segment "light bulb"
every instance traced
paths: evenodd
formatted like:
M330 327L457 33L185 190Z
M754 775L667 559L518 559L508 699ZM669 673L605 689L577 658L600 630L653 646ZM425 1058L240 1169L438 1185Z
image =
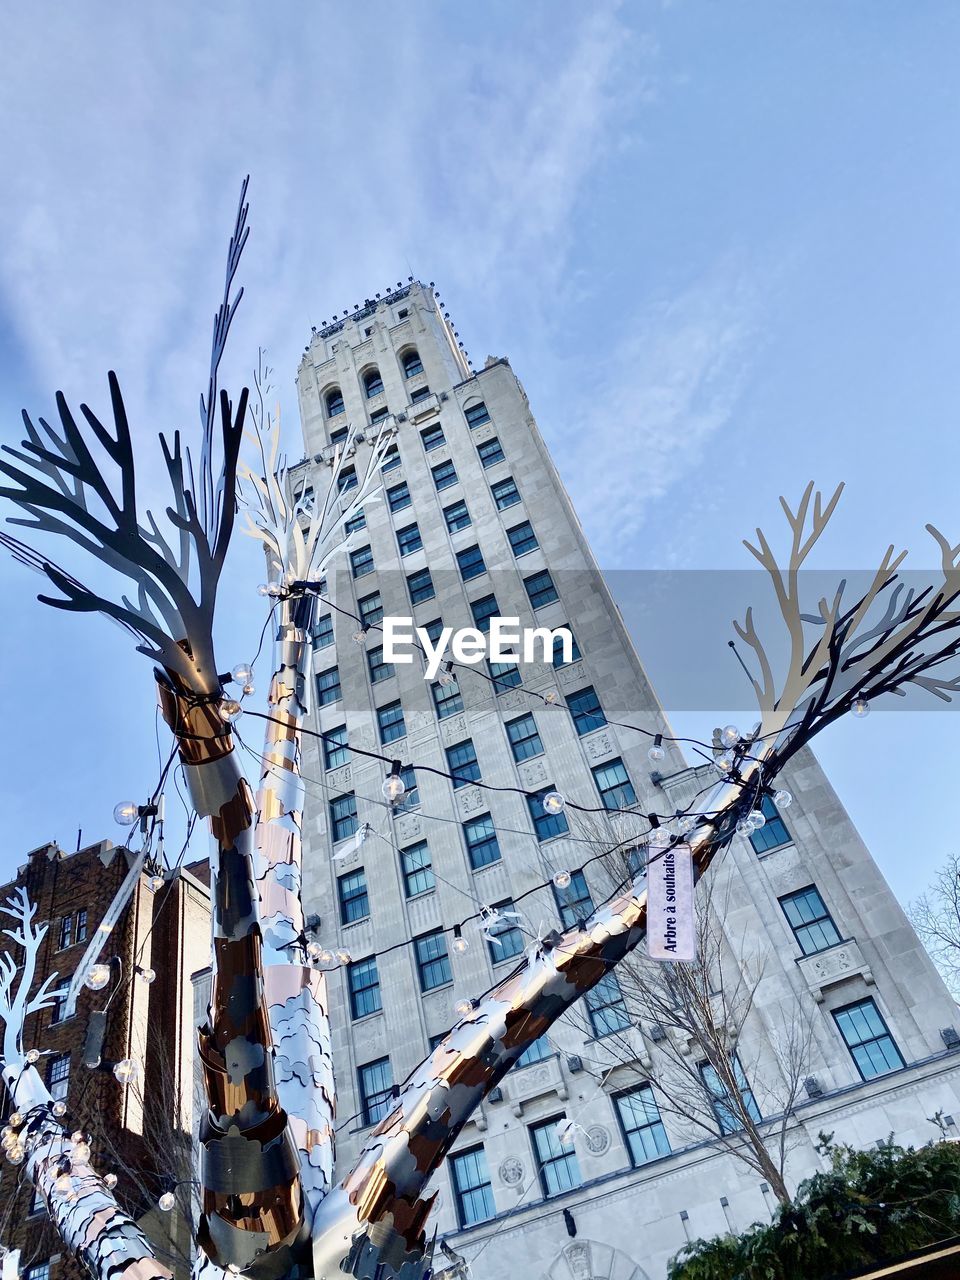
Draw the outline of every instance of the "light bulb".
M122 1085L127 1086L133 1084L137 1080L139 1073L139 1065L136 1060L129 1058L118 1061L113 1068L113 1073L115 1077Z
M125 801L117 804L114 809L113 814L116 823L123 826L130 826L137 822L140 815L140 806L132 801Z
M741 737L739 729L733 725L727 725L720 731L720 740L723 746L728 748L736 746Z
M306 946L306 952L308 957L313 960L319 960L323 952L322 946L317 941L309 941Z
M26 1061L30 1064L35 1064L39 1059L41 1055L39 1050L35 1048L31 1048L26 1054Z
M678 829L681 834L688 834L694 830L697 825L698 820L696 816L692 814L685 814L678 820Z
M322 949L317 958L319 964L324 965L331 965L334 961L335 957L331 951L327 949Z
M60 1099L53 1102L51 1108L52 1114L57 1117L61 1117L65 1115L67 1110L66 1103Z
M360 629L353 634L353 641L360 646L365 645L367 636L367 632L366 629Z
M152 875L147 882L147 886L150 891L155 894L162 888L165 882L163 876L159 875Z
M665 757L666 753L661 744L655 742L647 751L648 759L653 763L660 763Z
M787 808L791 805L793 798L792 793L785 789L780 789L775 793L773 798L775 806L779 809L783 809Z
M747 817L742 817L737 821L736 828L737 833L747 838L755 829Z
M54 1189L59 1195L66 1196L72 1192L73 1186L72 1179L69 1173L60 1173L54 1181Z
M754 830L758 830L764 826L766 822L766 817L761 809L752 809L746 817Z
M714 765L719 772L725 774L730 772L734 765L734 758L731 752L725 751L714 757Z
M251 682L245 682L242 687L243 696L249 696L255 693L255 685Z
M87 1142L83 1141L75 1144L71 1150L71 1160L77 1164L84 1164L88 1163L91 1153L90 1145Z
M402 798L406 790L405 785L401 777L395 774L391 774L384 781L382 785L382 793L387 800L391 803L396 803Z
M111 974L111 969L109 964L103 963L97 963L91 967L84 980L84 985L91 990L98 991L102 989L108 984Z
M149 967L145 968L137 968L138 976L148 985L152 984L156 978L156 973L154 969Z
M7 1152L9 1163L16 1165L22 1163L26 1155L25 1150L22 1146L18 1145Z
M257 588L258 594L263 597L267 597L271 594L270 587L266 584L259 584Z
M565 807L566 801L563 795L557 791L549 791L542 797L542 805L544 812L550 815L555 815L561 813Z
M455 1004L454 1009L458 1016L464 1017L473 1012L473 1002L467 999L462 999Z
M84 1142L84 1135L82 1131L78 1130L73 1132L71 1136L71 1140L74 1144Z
M168 1212L172 1210L175 1206L176 1201L175 1196L172 1191L166 1191L158 1198L158 1206L161 1211Z
M351 953L345 949L341 949L336 952L336 958L340 964L345 965L350 964L352 960Z
M544 703L547 705L554 705L558 703L558 695L556 691L549 691L544 696Z
M572 878L570 872L566 870L559 870L554 875L552 879L553 884L558 888L565 888L569 886Z
M117 1186L118 1180L117 1173L109 1172L103 1176L103 1182L107 1189L112 1190Z
M9 1121L11 1128L15 1130L20 1128L24 1122L24 1118L22 1113L17 1110L10 1114Z
M468 940L463 937L459 933L453 938L452 947L453 951L459 954L464 953L468 948Z
M869 713L870 709L869 704L866 699L862 697L858 697L853 703L851 709L852 714L859 718L865 718Z
M250 682L253 676L253 669L251 665L245 663L241 663L234 667L231 672L233 680L240 685L244 685Z
M220 704L220 712L223 719L229 723L233 723L240 716L242 709L239 702L234 699L228 698L224 698Z

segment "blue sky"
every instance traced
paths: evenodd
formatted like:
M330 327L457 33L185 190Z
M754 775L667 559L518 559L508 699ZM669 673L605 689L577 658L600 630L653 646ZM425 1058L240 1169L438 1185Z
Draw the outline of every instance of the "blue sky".
M368 3L265 6L239 2L119 8L94 1L47 19L35 6L9 9L0 57L0 437L19 440L19 407L49 414L55 388L104 406L106 368L117 368L143 445L158 428L194 427L228 227L241 175L252 173L252 231L230 371L239 382L264 344L275 368L291 452L298 452L293 374L312 324L411 273L436 281L476 364L489 353L510 355L603 565L617 568L724 569L750 566L739 540L759 524L776 533L778 495L797 496L807 480L849 484L820 567L870 568L889 541L911 548L915 567L932 564L926 520L960 538L956 426L960 389L960 173L956 161L960 11L954 3L610 3ZM43 841L114 836L113 803L149 791L156 774L152 677L120 631L99 620L50 613L33 601L39 579L1 563L0 705L5 708L3 868ZM898 893L907 900L952 848L949 821L960 719L940 709L836 726L818 745L831 777ZM256 552L238 545L220 622L223 665L249 657L259 625ZM703 733L718 716L681 711L677 727ZM699 637L711 651L726 645L727 632Z

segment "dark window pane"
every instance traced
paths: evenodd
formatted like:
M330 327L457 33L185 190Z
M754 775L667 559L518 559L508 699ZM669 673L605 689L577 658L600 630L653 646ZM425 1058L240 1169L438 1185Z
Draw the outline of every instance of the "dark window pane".
M431 687L437 715L440 720L457 714L463 710L463 703L458 685L455 679L446 684L434 683Z
M345 407L343 397L339 388L334 388L326 393L326 408L328 417L334 417L345 412Z
M524 522L508 530L508 536L514 555L518 557L538 547L539 544L529 521Z
M375 1125L389 1112L393 1089L393 1076L389 1058L383 1058L358 1068L358 1079L362 1118L365 1125Z
M868 998L834 1011L833 1016L861 1076L865 1080L903 1067L905 1063L873 999Z
M376 958L372 957L349 964L347 972L352 1016L356 1019L380 1011L382 1007L381 993Z
M482 466L488 468L506 459L499 441L495 436L480 443L477 450Z
M449 772L454 775L453 786L457 789L481 778L481 773L473 742L469 739L445 749Z
M383 645L368 649L367 657L371 683L377 683L395 676L395 668L393 664L384 662L383 657Z
M456 557L461 576L465 582L483 574L486 568L482 554L477 544L456 553Z
M459 1226L463 1228L488 1220L496 1215L490 1177L483 1148L479 1146L466 1151L454 1153L449 1157L452 1177L456 1198Z
M594 910L594 904L582 870L577 869L570 873L570 883L564 886L553 885L553 890L564 929L572 928L581 920L589 919Z
M431 451L441 446L445 443L445 437L441 425L438 423L427 428L421 432L421 438L425 452ZM429 391L427 389L424 394L429 395Z
M672 1152L663 1124L652 1086L644 1084L614 1098L619 1119L630 1154L631 1162L635 1167Z
M468 426L473 428L486 422L490 421L490 416L487 410L486 404L482 401L471 405L465 409L465 415Z
M400 851L401 866L406 897L411 897L431 891L435 888L435 881L429 849L426 841L421 841Z
M752 832L749 837L753 850L759 854L782 846L791 842L792 838L771 797L764 794L760 807L766 818L764 826Z
M514 481L512 477L508 477L491 485L491 491L499 510L503 510L520 502L521 498Z
M370 545L350 551L350 560L353 577L356 579L373 572L375 567L373 557L372 549Z
M417 523L413 523L397 531L396 536L401 558L422 548L422 538Z
M328 614L320 617L316 620L312 635L312 642L314 650L330 646L334 643L334 627L332 615Z
M524 585L533 608L538 609L558 599L558 594L548 571L543 570L524 579Z
M361 620L371 627L383 620L383 609L380 592L377 591L359 599L358 606Z
M405 736L405 724L401 701L397 701L377 709L377 717L381 743L385 745Z
M617 758L602 765L593 767L592 771L599 795L606 809L616 811L635 805L638 799L621 758Z
M381 376L377 369L369 369L363 376L363 382L365 393L367 398L371 398L383 392L383 384Z
M814 886L809 886L779 899L782 908L804 955L811 955L832 947L841 941L839 933L821 896Z
M443 509L448 531L454 532L470 526L471 520L465 501L461 500Z
M338 667L333 667L317 674L316 680L317 702L319 706L329 705L340 700L341 696L341 685Z
M402 365L405 377L409 379L423 372L423 367L421 359L416 350L410 350L405 353L402 358Z
M501 859L501 854L491 815L487 813L463 823L464 834L471 868L477 870Z
M531 1132L544 1196L552 1197L580 1186L581 1177L577 1158L572 1146L562 1146L558 1135L559 1117L532 1127Z
M335 842L350 837L356 832L358 824L357 817L356 797L352 792L333 798L330 802L332 837Z
M542 788L536 795L527 797L528 808L532 819L538 840L543 841L547 839L567 833L569 829L566 814L562 811L558 813L547 813L543 807L543 798L548 792L553 791L555 787L551 784Z
M365 918L369 915L369 903L367 886L363 870L358 870L339 877L337 883L341 922L347 924Z
M407 483L404 481L386 490L387 494L388 504L391 512L397 512L411 505L412 501Z
M346 724L325 732L323 739L324 765L326 769L338 768L346 764L349 760L349 751L347 747L348 737Z
M508 738L515 761L519 762L543 754L543 746L537 728L536 722L533 715L528 713L514 720L507 722L505 726Z
M414 939L414 944L421 990L425 992L452 982L452 975L445 936L442 930L437 930Z
M453 462L448 460L431 468L436 490L441 491L458 483L458 477Z
M581 736L605 725L606 719L593 686L589 686L567 696L567 706L572 715L576 731Z
M407 580L411 601L415 605L435 597L435 592L430 571L425 568L411 575L408 575Z

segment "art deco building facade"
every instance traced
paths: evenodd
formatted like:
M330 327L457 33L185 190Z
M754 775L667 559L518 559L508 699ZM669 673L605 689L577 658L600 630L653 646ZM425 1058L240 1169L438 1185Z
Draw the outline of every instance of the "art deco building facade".
M109 932L100 955L110 967L110 982L98 991L81 988L74 1013L68 1016L62 1000L27 1017L24 1042L42 1053L38 1065L54 1098L67 1104L64 1123L89 1135L94 1167L117 1175L116 1194L157 1246L158 1254L179 1278L190 1275L191 1238L183 1212L159 1213L156 1201L171 1179L189 1177L195 1094L195 1026L191 974L209 962L210 907L206 865L197 864L158 884L142 871L127 905ZM37 982L55 972L61 998L91 941L104 927L104 918L127 876L134 855L103 840L69 855L52 842L29 853L14 882L0 888L0 905L16 887L24 887L48 929L39 953ZM83 1280L87 1270L67 1252L41 1201L23 1177L23 1167L4 1163L0 1171L0 1245L20 1251L20 1274L27 1280ZM129 1087L121 1086L110 1067L127 1058L139 1064L139 1078ZM106 1010L102 1039L91 1039L91 1013ZM181 1209L189 1208L183 1186L177 1192ZM99 1069L86 1065L99 1052ZM9 1113L9 1098L3 1096L4 1117Z
M306 457L298 483L325 492L331 454L351 423L362 430L352 465L361 470L376 422L396 424L395 446L383 469L384 494L354 522L350 553L327 580L332 606L321 606L313 653L314 724L328 736L305 746L305 893L324 946L350 955L330 976L340 1113L339 1170L347 1171L365 1133L389 1108L390 1094L457 1018L456 1006L511 970L536 934L577 920L609 892L609 878L593 858L606 825L622 835L621 807L668 814L687 805L704 781L670 745L654 767L647 755L651 739L614 721L670 735L664 713L599 571L533 418L524 390L505 358L472 372L431 288L413 283L314 333L299 370L298 387ZM733 962L763 973L737 1048L762 1111L762 1080L777 1072L777 1038L800 1010L811 1026L802 1097L791 1120L787 1180L792 1186L819 1166L814 1146L820 1130L862 1146L889 1138L920 1144L938 1135L925 1117L960 1112L960 1059L956 1008L812 754L804 751L783 780L796 799L749 840L738 835L714 875L724 948ZM664 1029L633 1018L612 975L574 1017L565 1017L510 1073L469 1124L437 1179L439 1230L481 1277L516 1271L563 1280L662 1278L669 1258L689 1239L745 1227L774 1206L770 1188L741 1163L662 1112L646 1080L657 1076ZM518 617L524 627L569 625L577 644L572 660L460 671L454 682L426 681L422 665L385 664L375 624L360 646L353 635L383 615L410 616L422 627L483 625L493 615ZM383 798L384 767L349 750L381 751L404 764L404 799L393 806ZM554 788L597 815L545 814L539 796ZM515 912L484 937L475 916L488 908ZM575 1120L572 1145L560 1142L562 1120Z

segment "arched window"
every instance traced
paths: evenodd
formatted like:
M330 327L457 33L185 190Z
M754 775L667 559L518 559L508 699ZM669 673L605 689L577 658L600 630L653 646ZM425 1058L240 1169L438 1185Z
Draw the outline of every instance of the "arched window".
M366 371L363 376L363 383L366 397L371 398L383 392L383 384L381 376L378 369L373 368Z
M409 379L423 372L423 367L422 362L417 351L414 349L406 352L402 357L402 365L405 377Z
M327 416L331 418L343 413L345 410L344 399L341 391L337 386L329 390L326 394L325 400Z

